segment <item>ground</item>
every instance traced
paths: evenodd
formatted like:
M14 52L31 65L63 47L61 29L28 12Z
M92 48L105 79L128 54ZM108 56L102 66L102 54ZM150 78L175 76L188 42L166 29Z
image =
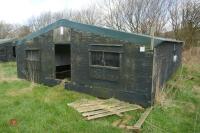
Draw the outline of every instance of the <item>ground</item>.
M128 131L111 126L113 122L119 119L117 116L113 116L91 121L87 121L82 118L82 116L73 109L67 106L67 103L69 103L79 99L86 98L93 99L94 97L76 92L65 90L62 84L54 87L49 87L42 85L36 84L23 80L17 79L16 74L16 63L12 62L8 63L0 63L0 132L10 133L15 132L35 132L39 133L48 132L83 133L119 133L128 132ZM174 133L199 133L200 131L200 63L198 62L192 65L184 64L167 84L161 92L153 109L149 116L146 120L142 128L142 132L147 133ZM133 112L126 113L132 115L133 119L128 123L132 126L135 123L141 112ZM17 121L13 126L10 122L11 118Z

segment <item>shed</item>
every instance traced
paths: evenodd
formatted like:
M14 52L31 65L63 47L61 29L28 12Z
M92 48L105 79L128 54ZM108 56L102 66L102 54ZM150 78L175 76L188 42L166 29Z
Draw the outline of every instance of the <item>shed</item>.
M177 69L181 64L181 55L183 42L174 40L133 33L128 33L90 25L75 22L63 19L65 20L60 20L43 28L42 29L27 36L18 42L17 51L17 63L18 77L40 83L50 85L54 85L67 78L69 80L65 84L65 88L68 89L86 93L102 98L114 97L121 100L139 104L145 106L150 106L154 101L156 93Z
M16 52L15 50L16 46L15 42L16 40L15 38L11 38L9 39L0 39L0 61L14 61L16 57Z

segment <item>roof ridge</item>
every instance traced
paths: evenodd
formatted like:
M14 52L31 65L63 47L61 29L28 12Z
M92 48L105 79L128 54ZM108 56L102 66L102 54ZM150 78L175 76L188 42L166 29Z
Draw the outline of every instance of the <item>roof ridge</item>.
M150 42L153 38L155 41L155 46L159 44L164 41L168 41L181 42L175 40L162 38L158 37L153 37L151 36L138 33L132 33L115 30L103 27L101 27L93 25L85 24L65 19L61 19L41 29L26 36L19 41L18 44L22 44L22 42L33 39L34 38L40 35L48 32L54 29L61 27L61 26L70 28L86 32L90 32L95 34L113 38L119 40L121 40L134 43L134 44L143 45L150 45Z

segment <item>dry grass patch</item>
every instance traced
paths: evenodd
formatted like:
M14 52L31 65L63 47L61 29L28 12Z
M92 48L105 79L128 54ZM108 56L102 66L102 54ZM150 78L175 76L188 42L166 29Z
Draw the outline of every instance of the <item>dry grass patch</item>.
M2 77L4 78L0 77L0 82L5 82L6 81L7 82L20 81L20 79L13 77L8 77L10 78L6 77Z
M56 90L51 90L51 89L47 91L47 92L42 99L45 101L43 102L49 103L53 101L55 101L59 100L63 97L64 97L62 93L63 88L51 88Z
M177 106L171 97L169 97L165 91L159 91L161 92L157 93L156 100L155 98L156 105L162 106L161 107L166 109L167 108L173 107L177 107Z
M8 96L20 96L26 94L31 93L33 89L35 86L35 84L33 83L31 83L30 86L22 89L16 89L8 90L7 93Z
M193 86L193 92L200 94L200 86L195 86L197 85Z

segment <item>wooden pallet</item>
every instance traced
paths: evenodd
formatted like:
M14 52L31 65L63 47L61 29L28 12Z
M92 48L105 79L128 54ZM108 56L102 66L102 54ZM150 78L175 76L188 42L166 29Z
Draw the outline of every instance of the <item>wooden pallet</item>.
M141 116L136 123L132 126L127 125L127 123L131 120L133 116L129 115L128 115L124 117L119 119L120 120L114 121L112 125L116 127L118 127L124 129L131 130L137 133L141 132L141 128L143 124L144 123L146 118L147 118L150 113L150 112L152 109L152 107L148 108L143 112Z
M68 106L72 107L78 111L78 112L82 114L82 116L86 118L86 120L91 120L95 119L112 115L117 115L121 117L123 112L131 111L135 110L142 109L142 107L138 105L126 103L112 98L107 100L102 100L96 99L98 100L84 100L78 101L68 104Z

